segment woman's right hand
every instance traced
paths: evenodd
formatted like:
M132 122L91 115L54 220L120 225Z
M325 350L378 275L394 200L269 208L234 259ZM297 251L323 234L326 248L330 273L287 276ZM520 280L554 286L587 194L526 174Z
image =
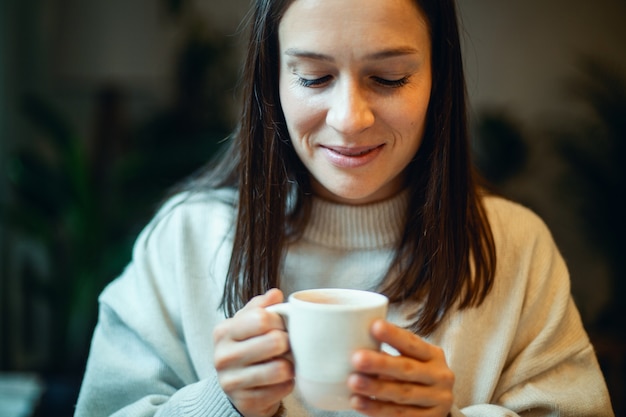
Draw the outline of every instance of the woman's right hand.
M245 417L272 417L281 406L281 400L294 389L294 373L293 364L283 356L290 350L286 330L282 319L278 314L269 312L264 308L283 301L283 293L277 289L272 289L266 293L253 298L233 317L217 325L214 330L214 362L218 375L220 385L238 411Z

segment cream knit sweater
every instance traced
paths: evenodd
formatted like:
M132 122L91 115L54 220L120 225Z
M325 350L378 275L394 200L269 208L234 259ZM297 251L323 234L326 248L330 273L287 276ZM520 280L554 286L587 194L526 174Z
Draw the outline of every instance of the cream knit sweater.
M215 191L171 199L138 238L131 263L119 278L108 286L100 298L100 314L75 416L190 416L231 417L239 416L219 386L213 366L212 328L225 317L218 309L232 246L233 191ZM485 202L497 246L498 265L494 289L479 308L452 312L428 341L443 348L449 365L456 375L454 416L489 417L522 416L613 416L607 390L594 353L571 298L567 268L543 222L529 210L505 200L489 196ZM300 289L316 287L374 288L388 268L394 243L400 234L407 202L406 193L386 202L360 207L334 205L316 199L311 221L302 239L288 249L280 285L286 295ZM306 407L295 392L284 400L287 417L358 416L355 412L323 412ZM388 320L402 325L415 304L392 307Z

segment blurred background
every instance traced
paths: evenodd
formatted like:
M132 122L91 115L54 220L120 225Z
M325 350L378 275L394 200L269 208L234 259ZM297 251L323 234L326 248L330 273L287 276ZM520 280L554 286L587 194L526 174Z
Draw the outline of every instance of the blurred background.
M207 162L235 124L237 109L237 82L244 44L239 23L248 10L249 0L0 0L0 416L72 416L97 311L97 295L128 263L132 243L169 188ZM622 0L510 0L459 0L471 110L472 135L476 164L495 190L534 209L548 223L572 273L572 292L597 351L618 416L626 416L626 302L624 250L626 105L626 3Z

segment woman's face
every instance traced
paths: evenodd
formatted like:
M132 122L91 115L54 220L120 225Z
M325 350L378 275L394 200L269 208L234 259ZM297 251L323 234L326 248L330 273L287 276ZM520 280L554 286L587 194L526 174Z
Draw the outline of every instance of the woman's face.
M405 184L404 171L421 145L431 88L431 45L426 20L412 0L295 0L288 8L279 25L280 67L280 98L290 137L296 152L310 173L314 192L327 200L351 204L371 203L388 198L401 191Z

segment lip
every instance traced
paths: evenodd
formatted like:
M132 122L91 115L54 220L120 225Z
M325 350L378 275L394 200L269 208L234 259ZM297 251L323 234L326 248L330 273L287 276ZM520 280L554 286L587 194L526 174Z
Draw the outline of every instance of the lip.
M366 165L375 159L379 155L385 144L380 144L382 145L354 147L330 146L321 146L321 148L329 162L333 165L340 168L357 168Z

